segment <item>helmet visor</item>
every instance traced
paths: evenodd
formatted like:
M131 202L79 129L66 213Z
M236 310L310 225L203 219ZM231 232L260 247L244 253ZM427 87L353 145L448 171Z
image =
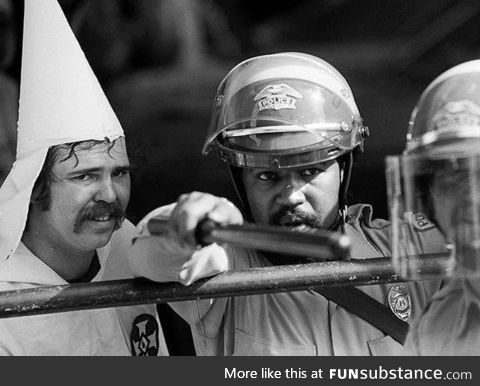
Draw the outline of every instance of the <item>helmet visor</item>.
M455 277L476 276L480 275L480 153L470 154L460 152L447 154L432 153L427 156L407 155L387 158L387 182L392 229L392 252L394 268L401 276L410 279L420 279L429 275L420 269L417 261L426 253L446 253L448 258L443 275Z

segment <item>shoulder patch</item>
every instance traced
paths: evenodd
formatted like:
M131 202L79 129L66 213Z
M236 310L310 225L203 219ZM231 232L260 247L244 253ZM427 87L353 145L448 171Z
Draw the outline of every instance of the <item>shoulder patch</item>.
M141 314L135 318L132 327L130 336L131 352L133 356L154 356L158 355L159 347L159 326L155 317L149 314Z
M435 224L429 220L425 214L421 213L413 213L409 214L409 223L418 231L426 231L435 228Z

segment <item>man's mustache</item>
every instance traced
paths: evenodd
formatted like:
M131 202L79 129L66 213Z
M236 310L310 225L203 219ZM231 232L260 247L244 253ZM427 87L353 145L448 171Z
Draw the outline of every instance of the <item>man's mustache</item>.
M316 215L304 212L298 208L294 207L283 206L277 211L269 217L269 224L276 226L286 226L282 222L283 219L288 216L288 223L294 225L305 225L311 228L320 229L322 228L322 223L320 219Z
M104 202L99 202L92 206L83 208L77 215L75 222L74 228L74 232L77 233L80 231L82 225L86 220L90 220L101 217L105 217L109 216L115 220L115 230L119 229L122 223L125 218L125 212L121 205L117 202L110 203Z

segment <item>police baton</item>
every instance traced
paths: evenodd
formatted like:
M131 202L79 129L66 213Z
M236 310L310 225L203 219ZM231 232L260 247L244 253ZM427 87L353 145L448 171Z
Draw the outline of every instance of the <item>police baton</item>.
M277 227L251 224L235 225L221 225L209 219L203 219L197 226L195 234L196 240L199 245L206 245L214 243L232 245L245 248L298 256L308 257L313 261L339 260L347 256L351 242L348 237L340 233L323 230L311 230L304 232L293 231L285 227ZM147 227L151 235L161 235L168 232L168 219L156 217L149 220Z

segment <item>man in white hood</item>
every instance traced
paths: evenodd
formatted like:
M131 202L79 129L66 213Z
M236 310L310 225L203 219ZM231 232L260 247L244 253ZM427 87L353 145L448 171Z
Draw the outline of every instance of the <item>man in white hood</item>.
M16 162L0 190L0 290L10 290L40 286L127 278L132 277L125 256L134 228L124 217L130 193L129 163L123 131L68 24L56 0L26 0L25 6L24 38ZM154 304L137 306L70 312L0 320L0 354L9 355L168 355Z

